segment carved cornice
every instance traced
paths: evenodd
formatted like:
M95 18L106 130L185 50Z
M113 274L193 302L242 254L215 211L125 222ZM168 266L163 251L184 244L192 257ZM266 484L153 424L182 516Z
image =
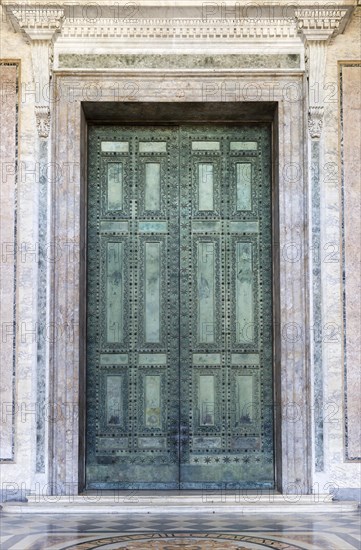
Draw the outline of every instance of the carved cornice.
M306 40L327 40L336 34L340 31L342 21L345 17L348 11L344 9L319 9L299 9L295 11L295 16L300 33L302 33Z
M164 39L176 39L180 41L200 40L209 39L220 41L232 39L250 39L297 38L297 29L295 21L291 18L277 19L214 19L206 21L202 19L179 18L175 19L146 19L128 20L98 19L93 25L82 18L73 18L65 21L62 30L62 38L89 38L93 39L102 38L115 38L127 40L134 40L147 39L151 40Z
M70 17L64 21L65 10L56 5L42 6L35 6L11 3L6 0L5 8L16 31L22 29L29 38L46 39L51 40L54 34L60 31L63 23L62 38L117 38L129 40L152 39L202 40L209 39L220 41L227 39L257 39L262 40L275 38L282 39L296 38L301 32L307 40L326 40L339 31L345 16L351 10L345 9L301 8L295 10L293 17L257 18L248 17L231 19L211 18L207 19L197 18L159 18L111 19L103 17L99 17L93 20L82 17Z
M64 9L42 8L41 7L35 9L23 6L15 5L6 5L6 11L15 30L21 30L26 36L32 40L46 40L50 41L54 39L54 34L60 32L62 23L64 18Z

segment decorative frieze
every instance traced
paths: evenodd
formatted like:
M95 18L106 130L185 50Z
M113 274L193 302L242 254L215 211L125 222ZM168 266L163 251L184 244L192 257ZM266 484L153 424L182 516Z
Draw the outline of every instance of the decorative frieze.
M58 57L58 67L68 69L104 69L139 70L150 69L175 70L216 69L220 70L261 69L300 69L300 54L226 54L222 55L202 54L142 54L84 54L60 53Z

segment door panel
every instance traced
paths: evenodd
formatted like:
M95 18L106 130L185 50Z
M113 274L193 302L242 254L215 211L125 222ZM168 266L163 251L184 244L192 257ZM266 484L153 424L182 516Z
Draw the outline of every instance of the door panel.
M87 461L87 488L200 488L273 486L271 230L270 136L268 127L183 126L179 128L94 127L90 129L89 147L88 225Z
M91 128L89 141L88 232L88 289L87 400L88 404L87 437L87 487L92 488L114 488L135 485L139 487L177 488L179 480L179 444L178 440L179 392L179 293L178 282L179 260L177 253L179 236L178 225L178 132L167 130L108 128Z
M181 217L180 234L181 243L180 266L180 341L181 417L180 488L219 487L273 487L272 361L271 207L270 152L269 131L265 128L185 127L180 130ZM207 198L200 199L200 194L208 194Z

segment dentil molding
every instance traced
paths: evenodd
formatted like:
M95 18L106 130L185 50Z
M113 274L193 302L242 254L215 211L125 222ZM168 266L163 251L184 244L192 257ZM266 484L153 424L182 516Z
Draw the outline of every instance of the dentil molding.
M185 8L178 10L179 15L184 11L185 17L136 17L132 18L84 17L75 17L67 12L66 7L60 9L61 4L44 6L39 5L15 4L5 0L4 4L10 20L15 30L22 29L29 38L53 40L54 33L61 33L62 39L80 38L99 39L108 38L130 40L144 40L170 39L178 41L209 40L220 42L225 40L270 39L292 39L301 34L307 39L326 40L332 35L338 32L346 15L350 15L350 9L324 9L320 7L315 9L303 8L295 10L293 16L271 18L262 17L223 18L211 17L203 18L186 16L187 12ZM100 13L107 13L105 3ZM77 13L73 4L71 13Z
M209 20L194 18L164 18L125 20L117 21L113 19L97 19L92 24L83 18L75 18L65 21L62 32L62 38L115 38L131 40L150 39L174 39L180 41L187 41L209 39L220 41L232 39L246 39L293 38L297 36L296 22L292 18L274 19L221 19L213 18Z

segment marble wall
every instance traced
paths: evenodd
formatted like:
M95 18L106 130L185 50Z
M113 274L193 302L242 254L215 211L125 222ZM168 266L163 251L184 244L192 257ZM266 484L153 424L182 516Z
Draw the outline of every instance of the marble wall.
M359 407L359 343L357 271L360 251L358 197L360 193L354 167L358 141L355 106L359 103L361 9L357 7L343 32L333 37L328 45L324 80L321 84L324 107L322 137L312 149L320 154L319 200L319 243L312 242L312 228L309 224L312 201L311 147L307 146L307 107L304 57L305 49L294 24L287 36L263 42L269 44L278 66L269 64L263 77L235 73L234 60L228 64L228 75L215 76L216 67L197 66L201 70L210 70L209 75L194 77L181 72L166 77L158 66L156 77L146 65L147 76L135 73L113 74L107 80L101 75L103 68L88 59L95 54L107 54L104 38L99 37L99 53L93 43L87 48L78 28L69 30L55 42L53 77L64 90L74 89L74 82L88 82L85 98L65 95L51 106L52 128L49 138L39 136L35 107L44 104L40 84L43 78L36 76L37 60L28 37L11 26L8 16L1 12L1 54L7 79L12 79L19 69L18 129L19 143L16 194L16 229L17 257L15 294L13 264L1 260L2 284L2 314L16 315L15 329L2 342L2 389L8 400L14 380L15 403L12 415L2 415L1 457L7 461L0 465L1 488L9 498L23 490L51 492L50 483L57 480L69 481L73 491L77 490L78 462L78 416L73 407L53 423L44 411L48 403L78 403L79 360L82 350L61 340L55 345L38 330L40 325L44 331L44 319L53 319L61 327L75 326L74 339L78 336L76 322L79 318L79 274L83 268L72 261L68 253L64 265L55 266L48 255L39 262L39 248L56 239L58 244L79 245L81 201L79 165L81 145L80 99L93 99L95 82L105 94L102 100L114 100L115 89L118 101L188 101L193 100L244 101L244 85L260 79L262 93L258 100L270 101L270 90L279 90L272 99L279 100L279 154L284 163L296 162L304 175L299 182L280 178L281 235L285 245L303 240L302 254L296 261L288 256L289 247L279 251L286 259L281 276L281 302L287 315L303 328L304 340L296 345L280 337L279 344L281 371L278 399L301 401L303 418L290 418L279 441L293 458L283 462L286 479L296 481L301 473L309 491L327 492L336 488L360 488ZM2 178L1 198L8 202L1 242L14 242L15 177L8 173L5 187ZM3 166L4 143L12 159L15 122L13 95L5 118L6 130L1 149ZM49 162L58 159L63 164L70 159L74 170L63 183L45 176ZM299 82L302 95L300 102L284 101L278 94L283 77L284 83ZM256 41L262 45L262 38L246 39L241 53L239 43L242 37L236 37L229 47L233 53L258 55ZM312 285L315 272L309 271L310 251L316 243L320 259L317 269L319 287ZM71 54L87 54L88 76L81 72L82 66L70 67ZM320 326L314 327L310 318L317 288L321 307ZM319 340L317 373L308 345L316 333ZM322 396L321 423L312 415L316 404L312 397ZM214 54L227 55L227 47L207 39ZM310 445L301 452L296 439L304 437L308 429ZM288 55L300 57L300 66L294 67L295 57L284 63ZM125 52L133 57L136 52L127 43ZM198 41L194 51L202 56L202 43ZM171 41L173 54L178 54L177 43ZM204 82L209 83L208 96L204 94ZM262 71L262 62L257 58L257 70ZM302 402L304 388L311 391ZM290 71L287 76L280 77L281 70ZM163 54L159 40L154 46ZM186 53L185 46L179 45L179 52ZM60 59L66 60L67 67L60 66ZM248 56L244 71L250 70ZM15 340L15 356L12 351L13 336ZM10 438L14 428L14 448ZM56 231L47 237L50 227Z

